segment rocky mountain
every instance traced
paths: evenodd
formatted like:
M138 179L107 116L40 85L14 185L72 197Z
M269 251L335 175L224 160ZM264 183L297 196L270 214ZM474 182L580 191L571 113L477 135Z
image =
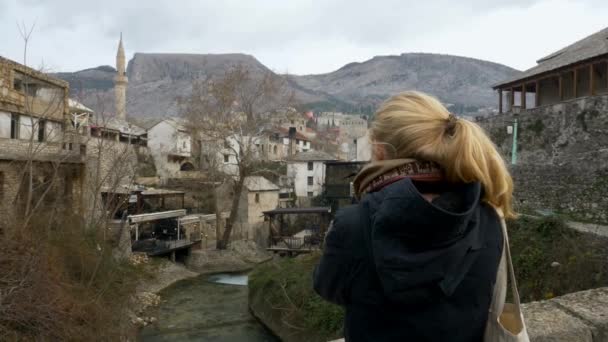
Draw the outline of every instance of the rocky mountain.
M464 111L489 106L495 106L496 98L489 86L511 76L519 71L499 64L468 58L444 55L415 53L396 56L380 56L361 63L351 63L331 73L316 75L288 76L289 85L304 108L316 110L358 111L371 112L377 104L391 94L408 89L416 89L430 93ZM220 76L229 67L240 64L249 69L254 76L271 71L252 56L243 54L162 54L136 53L128 63L127 74L129 81L127 93L127 111L131 117L164 117L178 114L177 98L190 95L193 82L204 79L209 76ZM114 112L112 86L115 69L107 65L71 73L58 73L54 75L69 82L73 97L99 112L110 114Z
M410 53L397 56L378 56L361 63L351 63L331 73L317 75L297 76L293 78L299 85L307 89L327 94L342 101L364 108L376 105L388 96L404 90L418 90L432 94L440 98L443 102L452 104L459 112L475 110L480 107L495 107L497 103L497 95L491 90L491 85L514 75L520 71L500 64L469 58L446 55L419 53Z

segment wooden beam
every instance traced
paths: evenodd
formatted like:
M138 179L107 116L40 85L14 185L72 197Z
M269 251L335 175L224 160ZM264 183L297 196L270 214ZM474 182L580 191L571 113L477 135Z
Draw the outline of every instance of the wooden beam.
M558 89L560 101L563 101L564 96L563 95L563 76L560 72L558 79Z
M522 110L525 110L526 108L526 83L523 83L522 85L521 98L520 105Z
M573 71L573 92L574 98L577 98L578 96L578 90L577 86L578 80L578 72L576 66Z
M540 105L540 81L538 80L536 80L535 85L535 107L539 107Z
M512 112L514 104L514 89L512 88L510 88L510 92L509 107L509 112Z
M595 95L595 83L594 68L594 64L590 64L589 66L590 74L589 72L590 80L590 95L593 96Z
M499 89L498 94L499 92L499 114L502 114L503 112L503 96L502 89Z

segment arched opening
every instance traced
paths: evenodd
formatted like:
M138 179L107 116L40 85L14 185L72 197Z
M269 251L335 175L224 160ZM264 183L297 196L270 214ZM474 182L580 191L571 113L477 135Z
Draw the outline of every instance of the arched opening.
M273 148L273 152L276 156L278 149L276 145L275 144Z
M194 165L190 162L185 162L187 163L182 164L180 168L180 171L194 171L195 169Z

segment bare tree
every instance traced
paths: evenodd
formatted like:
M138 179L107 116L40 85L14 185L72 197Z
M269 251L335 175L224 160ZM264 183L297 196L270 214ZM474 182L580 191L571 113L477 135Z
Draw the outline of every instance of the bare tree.
M220 77L207 77L203 80L194 84L191 97L181 100L182 113L193 136L199 137L205 167L212 178L231 185L232 193L230 216L220 239L218 227L217 249L225 249L229 243L233 227L237 219L243 185L246 177L262 172L259 161L264 154L264 135L270 126L270 119L293 105L294 100L293 93L288 89L286 79L268 71L256 73L240 64L229 69Z

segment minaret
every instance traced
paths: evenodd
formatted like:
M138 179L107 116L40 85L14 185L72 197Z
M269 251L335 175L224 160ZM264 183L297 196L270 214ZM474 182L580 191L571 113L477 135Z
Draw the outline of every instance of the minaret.
M117 74L114 79L115 85L115 95L116 117L123 120L126 120L126 91L128 80L126 76L125 59L125 54L123 45L122 40L122 34L121 32L116 59L116 64Z

